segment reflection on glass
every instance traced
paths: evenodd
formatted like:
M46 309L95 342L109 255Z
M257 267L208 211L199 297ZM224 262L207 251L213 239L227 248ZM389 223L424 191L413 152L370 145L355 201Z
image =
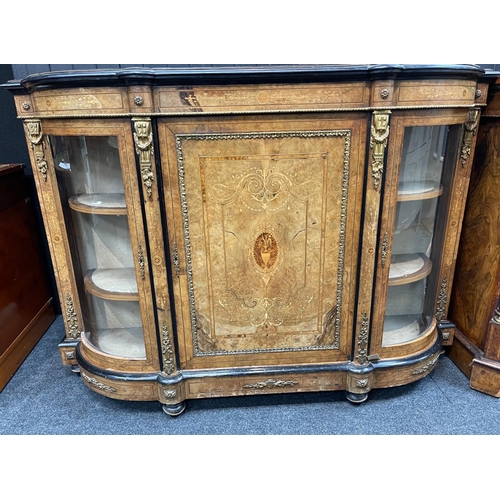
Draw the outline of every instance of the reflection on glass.
M432 253L438 201L443 191L442 180L448 131L448 126L408 127L405 132L398 190L398 201L396 210L384 325L383 346L393 345L414 340L429 330L433 324L433 312L426 300L427 282L433 270Z
M87 339L98 349L109 354L131 358L144 358L145 354L137 287L121 170L116 137L61 137L51 136L51 143L65 219L75 270Z

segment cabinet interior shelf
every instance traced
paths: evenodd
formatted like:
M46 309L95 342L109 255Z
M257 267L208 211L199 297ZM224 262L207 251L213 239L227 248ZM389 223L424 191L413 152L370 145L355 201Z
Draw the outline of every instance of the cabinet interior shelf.
M400 202L422 200L435 198L441 196L444 187L432 181L422 182L402 183L398 191L397 201Z
M122 301L139 301L135 271L133 268L105 268L103 269L94 269L89 271L84 278L84 282L86 290L93 295L103 299Z
M68 201L69 205L73 210L84 213L104 215L127 215L127 210L124 193L97 193L95 194L81 194L71 197Z
M428 276L432 269L432 262L424 253L415 253L411 254L396 254L392 255L389 273L389 286L396 286L411 283L422 279Z
M87 337L83 339L92 345L97 349L105 353L115 356L131 359L144 359L146 356L143 332L142 328L138 327L132 327L128 328L115 328L99 330L92 333L83 332L82 337Z

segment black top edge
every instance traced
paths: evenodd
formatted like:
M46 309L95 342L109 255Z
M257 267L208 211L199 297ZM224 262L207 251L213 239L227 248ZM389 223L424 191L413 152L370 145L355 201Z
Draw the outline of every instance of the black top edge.
M138 68L87 70L70 70L33 74L20 81L10 81L2 86L12 91L28 90L82 86L125 85L194 85L264 83L285 83L330 82L409 78L421 79L428 78L453 78L478 80L484 75L485 70L476 65L327 65L323 64L315 65L300 64L296 65L232 65L206 66L187 66L156 68Z

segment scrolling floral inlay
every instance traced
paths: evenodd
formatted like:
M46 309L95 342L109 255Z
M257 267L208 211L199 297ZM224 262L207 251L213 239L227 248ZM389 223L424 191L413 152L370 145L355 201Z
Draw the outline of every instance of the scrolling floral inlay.
M468 120L464 126L465 128L463 138L461 153L461 160L462 166L465 166L469 157L471 153L471 146L473 138L476 134L479 120L479 111L477 108L469 110Z
M445 317L445 313L447 301L447 276L445 275L442 280L438 297L437 302L437 306L436 310L435 317L438 321L442 321Z
M41 174L44 181L47 181L47 163L45 159L45 148L43 140L43 133L41 128L41 124L40 120L27 120L25 121L27 128L27 134L33 150L36 163L37 167Z
M68 328L68 337L75 339L80 337L80 332L78 326L78 319L74 309L72 298L69 294L66 294L66 317Z
M294 386L298 384L298 382L292 380L288 381L269 379L265 381L252 384L245 384L243 388L262 389L266 389L279 388L289 386Z
M367 362L367 357L368 349L367 351L368 341L368 324L369 326L368 315L364 311L362 320L358 343L358 354L356 358L361 365Z
M188 292L194 356L208 356L241 353L299 351L331 349L338 349L340 344L344 271L344 262L350 165L351 130L335 130L333 131L315 131L265 132L217 134L177 134L176 140L177 164L181 205ZM194 291L192 255L188 213L183 147L184 141L218 141L297 138L315 138L332 137L343 139L342 193L341 197L338 266L336 285L335 321L327 324L333 330L330 345L315 345L291 347L255 348L226 351L222 349L211 351L201 349L199 340L198 323ZM275 212L288 206L292 198L305 203L318 188L313 181L307 180L300 184L292 181L285 173L274 170L262 170L249 171L232 187L221 184L214 185L214 195L223 206L238 200L249 210L259 213L264 211ZM253 319L249 324L257 328L273 328L280 325L283 313L301 315L301 304L313 303L312 291L304 286L297 289L286 298L270 296L258 297L246 302L232 290L228 290L219 300L220 307L224 308L228 317L232 317L234 311L238 308ZM264 280L280 262L279 241L272 228L263 227L255 236L253 251L253 263L262 273ZM326 161L326 153L322 161ZM174 267L176 258L174 254Z
M389 134L389 114L392 112L388 110L382 111L373 111L373 122L371 127L370 146L372 149L372 175L375 189L378 190L384 166L384 156Z
M142 179L148 195L150 198L152 195L152 184L154 180L154 175L152 169L152 157L154 152L153 145L153 137L151 123L150 119L142 118L133 118L132 120L134 124L135 131L133 135L136 148L137 155L138 153Z
M167 326L165 322L163 322L162 329L162 350L164 371L167 375L171 375L175 370L175 366L173 360L173 352L169 332Z

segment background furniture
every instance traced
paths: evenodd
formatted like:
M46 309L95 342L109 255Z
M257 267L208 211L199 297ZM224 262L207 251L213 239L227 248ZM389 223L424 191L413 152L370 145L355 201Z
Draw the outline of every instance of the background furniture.
M491 73L487 76L495 82L490 85L487 107L483 111L477 135L477 142L472 174L457 262L457 269L450 307L450 318L456 325L455 341L448 355L470 379L471 388L500 398L500 137L500 73Z
M19 117L23 120L53 260L67 334L60 346L63 363L79 367L84 382L95 391L114 399L159 400L168 415L180 414L188 399L283 392L345 390L349 401L363 402L371 389L408 384L429 374L452 336L447 313L480 107L486 102L487 84L477 82L484 72L477 66L301 66L143 69L59 72L31 76L7 87L14 93Z
M21 164L1 164L0 169L0 389L1 391L55 318L55 314L47 280L47 271L44 265L28 188Z

